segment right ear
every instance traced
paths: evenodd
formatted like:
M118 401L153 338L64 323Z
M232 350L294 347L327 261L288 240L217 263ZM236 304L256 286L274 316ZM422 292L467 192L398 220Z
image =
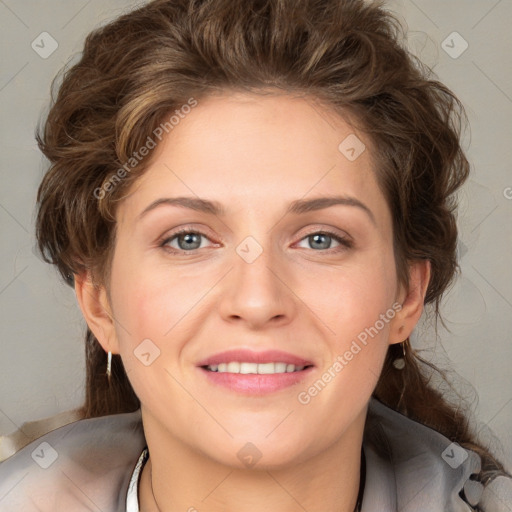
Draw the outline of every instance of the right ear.
M119 353L118 341L115 330L115 324L108 298L106 288L102 285L98 285L93 283L90 271L86 271L81 274L75 274L75 291L78 302L83 315L90 329L98 341L106 352Z

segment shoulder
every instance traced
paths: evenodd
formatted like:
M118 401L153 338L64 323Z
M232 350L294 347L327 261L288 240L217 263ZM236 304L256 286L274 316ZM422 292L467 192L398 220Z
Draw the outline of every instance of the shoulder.
M136 412L77 421L52 431L32 442L0 464L0 512L29 512L43 510L64 510L68 512L96 510L125 511L125 498L131 473L145 444L140 413Z
M478 454L452 442L440 433L389 408L372 397L369 406L363 444L367 463L367 476L365 490L364 512L388 510L399 510L403 512L411 512L419 510L454 512L467 512L478 509L484 512L509 512L512 501L512 479L504 476L492 480L485 488L472 478L481 470L481 460Z

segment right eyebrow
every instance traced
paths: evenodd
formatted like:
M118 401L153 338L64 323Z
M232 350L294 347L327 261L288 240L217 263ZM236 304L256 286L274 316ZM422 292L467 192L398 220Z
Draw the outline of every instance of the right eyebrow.
M224 216L226 213L224 208L219 202L198 198L181 196L183 197L163 198L157 199L150 204L139 214L138 219L139 220L149 212L162 205L172 205L218 216Z

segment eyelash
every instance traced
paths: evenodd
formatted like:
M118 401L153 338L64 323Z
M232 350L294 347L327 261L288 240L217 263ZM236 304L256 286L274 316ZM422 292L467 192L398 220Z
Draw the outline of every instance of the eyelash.
M326 235L332 238L339 243L341 247L319 250L309 249L316 252L322 252L330 254L353 248L353 243L349 238L343 237L336 233L328 230L313 230L303 236L300 240L301 241L311 236L318 234ZM159 243L159 247L173 254L194 254L201 249L195 249L187 251L180 249L176 249L168 247L167 244L176 239L179 235L188 234L198 234L210 240L207 234L199 230L195 230L187 228L183 228L169 235Z

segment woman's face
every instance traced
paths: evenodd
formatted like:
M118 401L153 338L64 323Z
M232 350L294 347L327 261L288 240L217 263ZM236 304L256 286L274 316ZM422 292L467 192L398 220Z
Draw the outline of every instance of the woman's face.
M368 401L378 380L388 345L405 340L413 326L400 309L405 295L399 290L395 269L390 211L374 177L368 139L312 101L283 95L263 96L238 93L201 100L172 130L155 150L154 160L119 207L116 245L112 265L109 310L116 322L96 333L105 348L121 354L129 379L142 404L145 427L220 462L236 466L260 458L259 465L280 466L313 457L346 435L361 431Z

